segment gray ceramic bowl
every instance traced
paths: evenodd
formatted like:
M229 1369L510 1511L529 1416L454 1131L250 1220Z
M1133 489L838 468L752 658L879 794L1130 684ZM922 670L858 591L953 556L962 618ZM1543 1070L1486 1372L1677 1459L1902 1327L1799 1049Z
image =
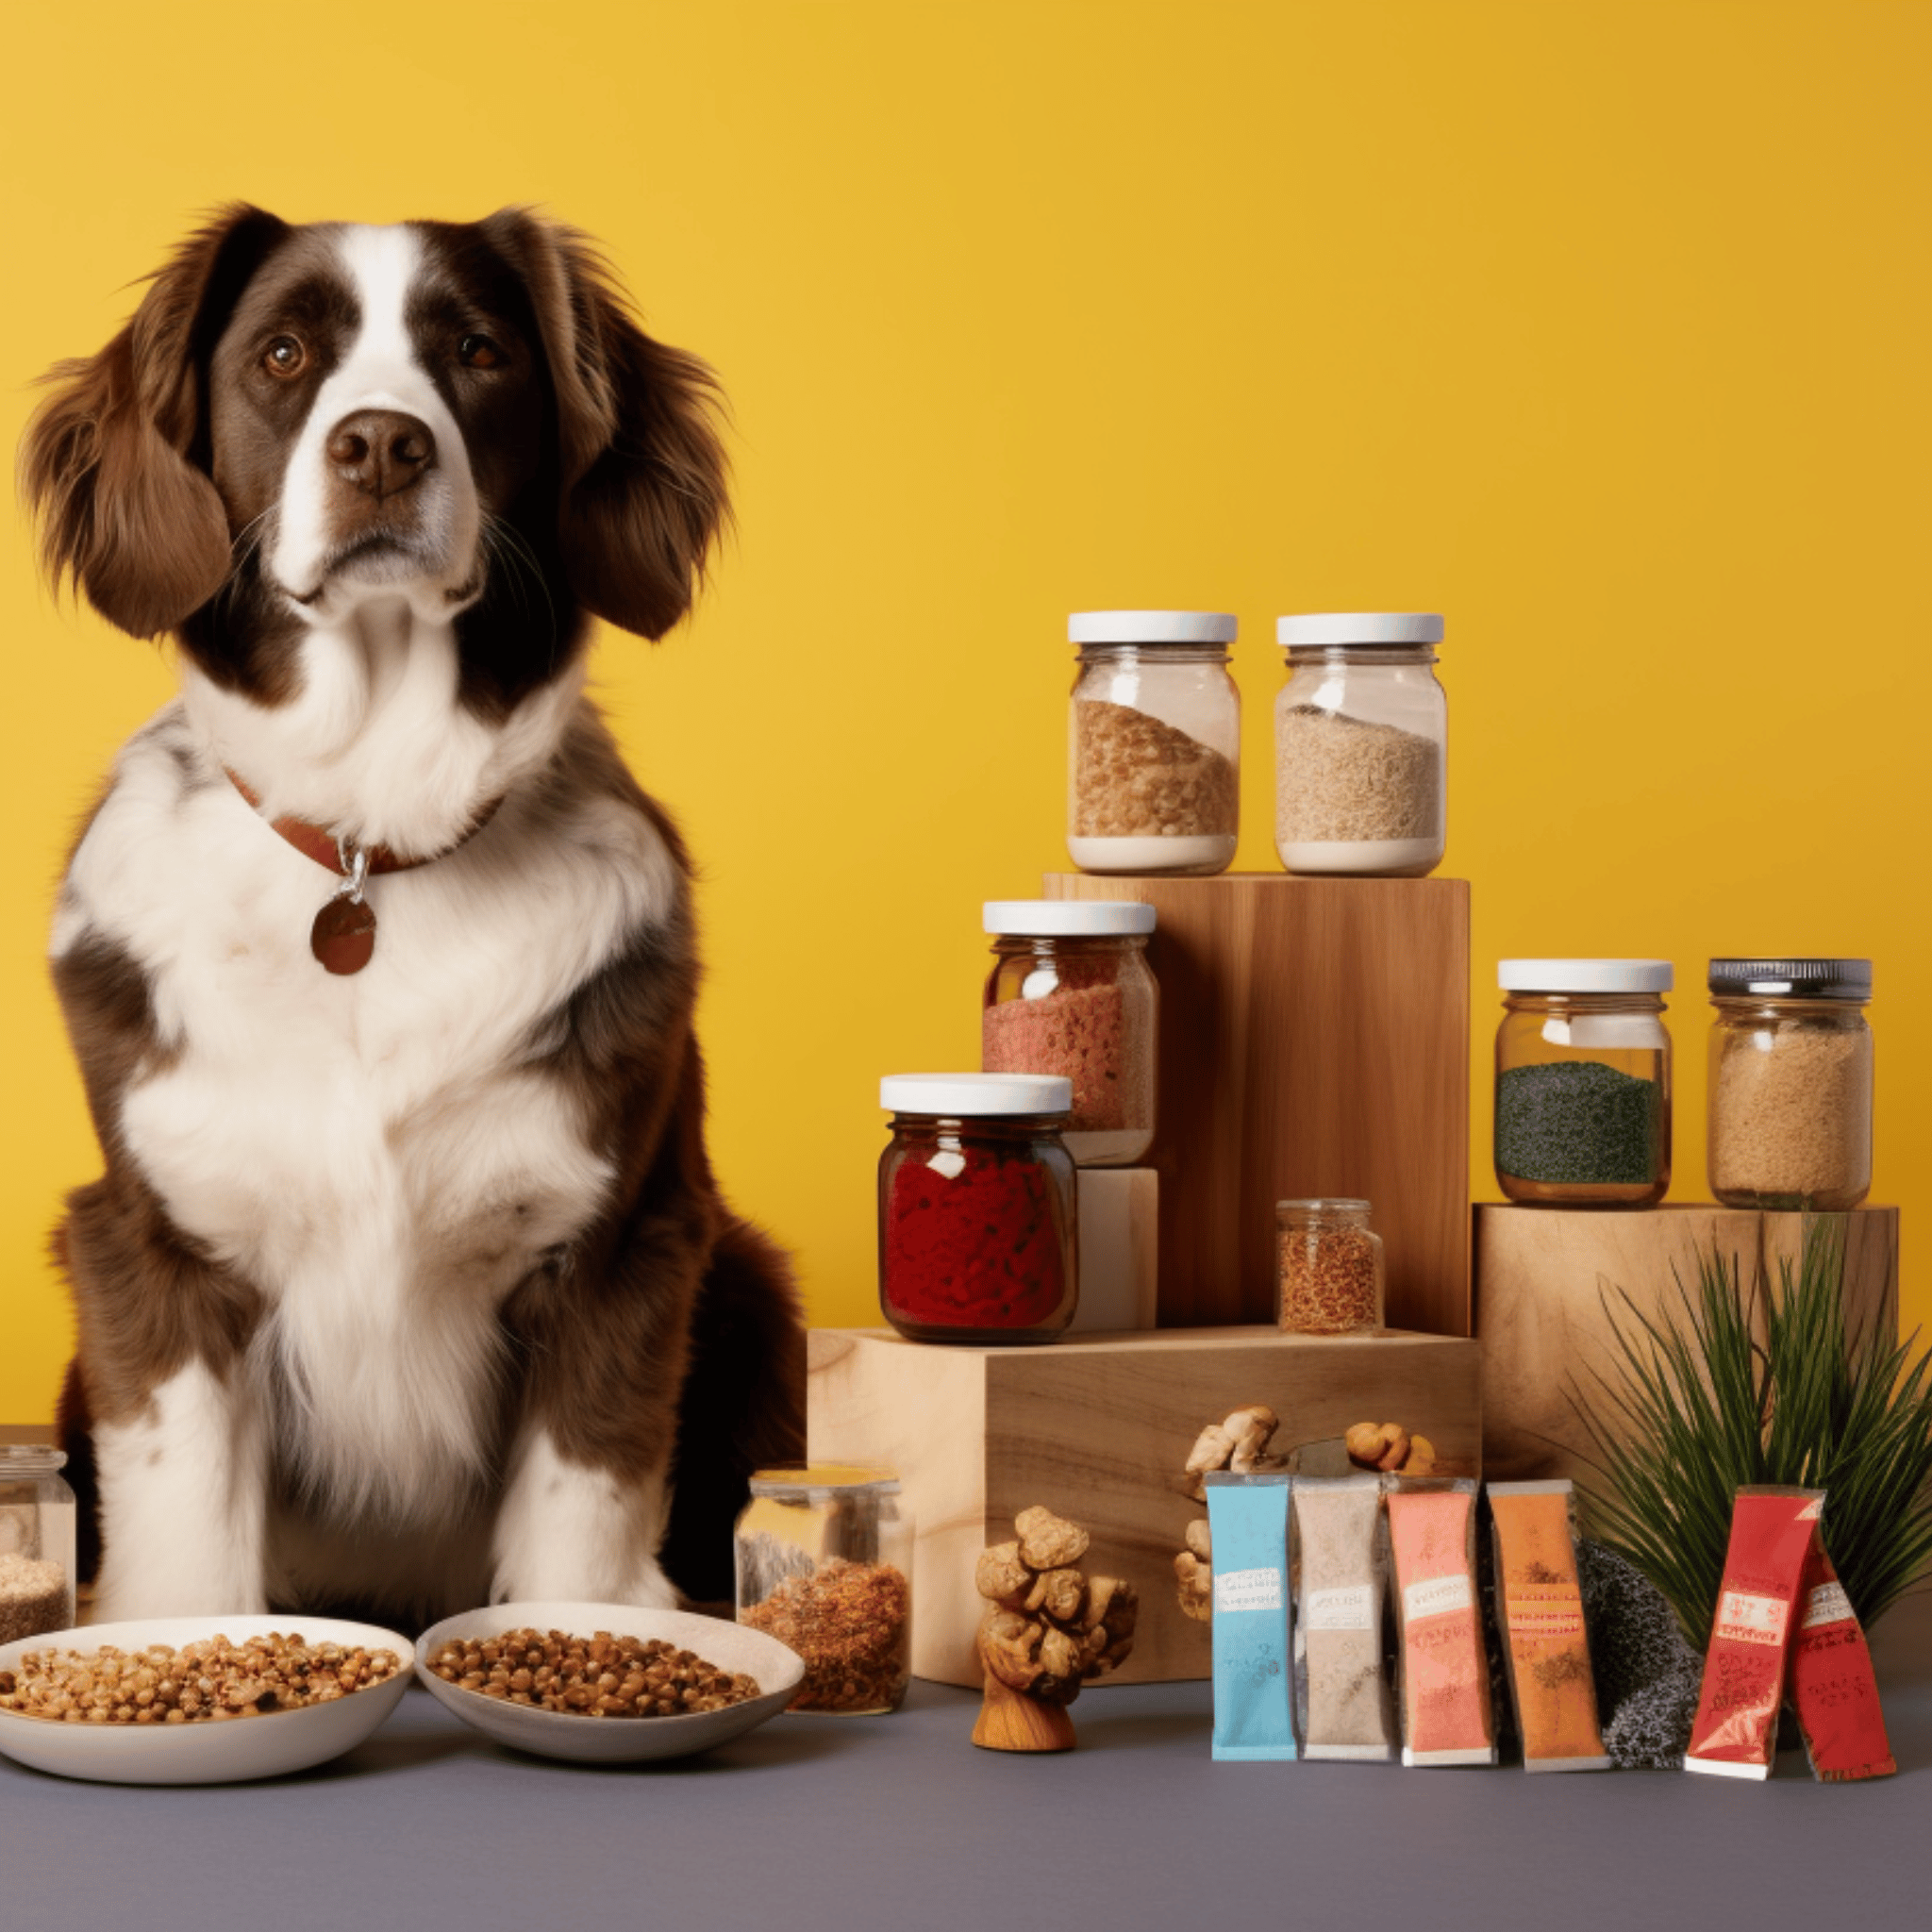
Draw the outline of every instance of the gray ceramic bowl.
M803 1678L805 1663L791 1648L756 1629L700 1615L601 1603L569 1602L512 1602L467 1611L436 1624L417 1641L416 1675L444 1707L497 1741L529 1753L569 1760L609 1763L676 1757L712 1748L758 1726L786 1707ZM446 1682L428 1669L428 1660L442 1644L457 1638L492 1638L522 1626L588 1637L600 1630L642 1641L658 1639L693 1653L723 1670L751 1674L762 1688L759 1697L717 1710L652 1718L597 1718L556 1712L492 1699Z
M391 1678L330 1702L229 1721L142 1725L67 1724L0 1709L0 1753L36 1769L76 1779L125 1784L177 1785L246 1781L305 1769L340 1756L370 1736L394 1709L409 1681L410 1641L399 1633L372 1625L298 1614L210 1616L123 1622L50 1633L0 1646L0 1670L15 1670L24 1652L50 1649L93 1652L108 1644L131 1653L158 1643L176 1647L221 1634L237 1642L273 1633L298 1634L310 1643L329 1642L393 1651L400 1667Z

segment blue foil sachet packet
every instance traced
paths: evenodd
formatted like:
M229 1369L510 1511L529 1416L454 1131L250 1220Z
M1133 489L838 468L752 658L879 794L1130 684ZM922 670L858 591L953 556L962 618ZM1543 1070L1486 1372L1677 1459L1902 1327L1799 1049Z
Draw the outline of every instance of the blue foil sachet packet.
M1288 1474L1214 1473L1204 1477L1209 1519L1213 1579L1212 1641L1214 1703L1212 1756L1217 1760L1292 1759L1298 1755L1291 1722L1292 1686L1287 1515L1291 1479Z

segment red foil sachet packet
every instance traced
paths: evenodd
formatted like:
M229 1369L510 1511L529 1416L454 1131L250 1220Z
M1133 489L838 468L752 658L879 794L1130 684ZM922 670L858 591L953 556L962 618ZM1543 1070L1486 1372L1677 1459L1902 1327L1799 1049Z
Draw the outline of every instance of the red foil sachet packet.
M1895 1774L1897 1767L1885 1728L1871 1656L1862 1628L1825 1550L1820 1531L1814 1528L1799 1599L1799 1626L1792 1643L1789 1695L1798 1718L1812 1773L1819 1781L1855 1781Z
M1701 1774L1757 1779L1768 1777L1774 1758L1790 1647L1794 1635L1807 1558L1822 1515L1824 1491L1791 1488L1744 1488L1737 1491L1725 1563L1685 1770Z

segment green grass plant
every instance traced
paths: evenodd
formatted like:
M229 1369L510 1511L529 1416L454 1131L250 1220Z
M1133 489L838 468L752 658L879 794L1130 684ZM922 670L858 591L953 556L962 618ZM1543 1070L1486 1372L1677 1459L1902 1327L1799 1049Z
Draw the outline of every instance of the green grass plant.
M1808 1222L1798 1264L1780 1257L1775 1285L1757 1262L1746 1279L1737 1257L1697 1250L1694 1286L1674 1268L1675 1300L1652 1318L1621 1287L1602 1296L1614 1341L1608 1372L1591 1370L1589 1387L1571 1383L1571 1401L1594 1441L1596 1479L1585 1483L1592 1532L1640 1568L1668 1599L1690 1642L1705 1647L1714 1617L1737 1489L1754 1485L1788 1485L1824 1490L1824 1541L1861 1623L1870 1629L1932 1562L1932 1349L1914 1357L1917 1334L1899 1342L1875 1320L1849 1333L1843 1311L1844 1218L1824 1215Z

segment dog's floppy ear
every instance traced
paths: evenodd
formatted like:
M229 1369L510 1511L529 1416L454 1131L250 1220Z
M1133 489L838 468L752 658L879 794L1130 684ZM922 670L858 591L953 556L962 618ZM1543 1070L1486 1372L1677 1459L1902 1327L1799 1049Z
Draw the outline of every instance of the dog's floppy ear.
M727 517L725 458L714 421L721 400L713 373L698 358L653 341L636 325L608 267L580 234L519 208L507 208L480 225L491 242L522 275L538 319L557 402L559 472L558 538L572 590L590 611L625 629L650 639L661 638L688 610L713 540Z
M45 379L55 387L28 424L19 461L23 492L39 521L41 558L57 586L70 576L105 619L139 638L175 629L221 588L231 564L226 512L204 467L203 375L208 356L249 274L285 225L260 210L239 203L223 210L185 242L157 274L134 316L98 355L58 363Z

